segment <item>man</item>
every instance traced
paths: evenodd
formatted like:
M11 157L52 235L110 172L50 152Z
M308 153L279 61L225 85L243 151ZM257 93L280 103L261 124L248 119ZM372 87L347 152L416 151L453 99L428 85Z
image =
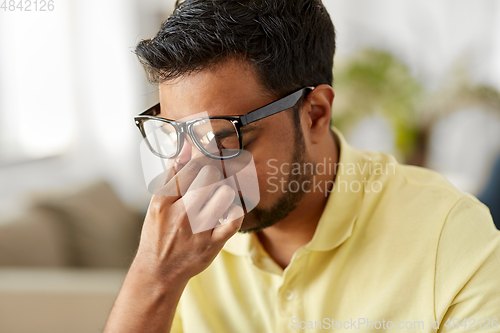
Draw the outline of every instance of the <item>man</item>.
M108 321L106 332L283 332L359 329L363 331L399 329L408 332L448 332L475 328L498 332L498 317L500 313L500 235L495 229L487 208L470 195L459 192L438 174L421 168L401 165L390 155L360 151L348 145L340 132L329 124L334 94L331 84L335 39L334 26L320 0L244 0L240 1L204 0L186 0L179 5L154 38L140 42L136 50L152 81L158 84L160 95L160 111L145 114L169 120L169 126L181 128L185 121L205 111L209 117L240 116L242 143L232 149L244 149L252 154L258 178L261 202L241 219L242 208L232 204L237 194L229 185L216 188L211 185L221 178L219 169L192 161L210 153L188 129L177 135L176 147L161 155L176 166L179 178L166 179L166 186L205 188L189 203L203 219L213 224L221 215L231 222L193 235L181 196L154 195L145 220L139 248ZM250 111L263 111L272 114L250 123ZM210 136L222 147L225 143L214 132ZM283 111L275 105L286 105Z

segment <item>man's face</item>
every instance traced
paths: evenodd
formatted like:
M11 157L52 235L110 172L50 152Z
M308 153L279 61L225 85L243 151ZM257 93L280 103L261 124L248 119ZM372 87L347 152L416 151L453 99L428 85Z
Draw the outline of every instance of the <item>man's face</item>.
M280 179L287 183L294 180L300 183L310 177L305 175L283 175L281 169L286 173L290 171L292 163L303 163L308 161L305 142L301 130L296 128L292 117L293 111L287 110L243 127L243 141L244 149L252 154L256 168L260 192L260 201L256 208L245 216L241 231L256 231L277 223L289 214L300 200L303 192L282 191L283 185L279 183ZM265 91L252 70L247 63L234 60L230 60L214 68L191 74L160 85L161 117L174 120L184 119L203 112L210 116L226 116L243 115L278 99ZM180 165L185 165L190 159L202 154L186 140L183 149L177 160ZM272 182L268 181L269 177L275 177ZM275 166L279 168L277 175ZM276 184L280 189L276 192Z

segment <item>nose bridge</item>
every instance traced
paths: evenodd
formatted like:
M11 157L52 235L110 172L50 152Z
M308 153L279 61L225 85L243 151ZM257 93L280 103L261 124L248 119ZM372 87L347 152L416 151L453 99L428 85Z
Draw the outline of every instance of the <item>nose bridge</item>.
M183 123L179 123L177 127L179 132L180 140L180 144L181 144L180 148L180 152L182 152L184 149L185 144L186 140L188 140L190 145L193 146L194 146L192 139L188 131L188 127L186 123L184 121Z
M176 161L181 164L186 164L192 157L193 153L192 149L192 145L188 136L188 140L186 140L186 133L181 132L180 135L180 143L181 145L179 153L176 158Z
M183 123L178 123L178 126L177 124L180 133L184 133L188 134L187 125L184 121Z
M199 149L195 143L193 142L193 138L191 137L189 131L188 133L186 124L181 124L180 128L181 144L179 156L182 159L189 159L197 155L202 154L203 154Z

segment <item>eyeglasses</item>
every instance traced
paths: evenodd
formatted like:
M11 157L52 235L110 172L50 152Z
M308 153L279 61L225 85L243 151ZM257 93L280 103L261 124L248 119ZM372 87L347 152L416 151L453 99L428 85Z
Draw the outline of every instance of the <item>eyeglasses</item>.
M184 122L178 122L156 116L160 114L160 107L159 103L135 117L135 122L152 153L160 158L169 159L177 157L182 150L184 139L182 133L186 133L197 148L205 155L213 159L224 160L239 156L243 148L242 127L254 122L294 107L301 97L307 95L315 87L305 87L269 104L241 116L222 116L204 117Z

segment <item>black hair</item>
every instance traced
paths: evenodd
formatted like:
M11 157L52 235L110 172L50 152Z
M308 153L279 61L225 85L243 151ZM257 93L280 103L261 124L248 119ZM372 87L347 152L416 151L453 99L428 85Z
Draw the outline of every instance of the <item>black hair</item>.
M305 86L315 86L321 84L333 84L333 59L335 51L335 28L321 0L186 0L178 3L173 13L161 26L160 30L154 38L141 41L136 47L135 52L146 70L151 83L160 83L217 65L231 58L240 58L251 63L264 89L277 97L281 97Z

